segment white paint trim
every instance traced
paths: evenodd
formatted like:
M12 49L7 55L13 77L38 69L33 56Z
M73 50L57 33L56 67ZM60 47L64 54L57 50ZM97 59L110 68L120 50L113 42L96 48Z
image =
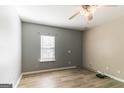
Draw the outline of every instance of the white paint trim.
M22 76L22 74L21 74L13 88L17 88L21 80Z
M74 68L78 68L75 66L71 66L69 67L64 67L51 69L44 70L40 70L36 71L26 72L22 73L22 75L34 74L37 73L46 72L53 71L62 70Z
M102 71L97 71L97 72L105 75L111 78L124 83L124 80L115 76L105 73L101 72Z

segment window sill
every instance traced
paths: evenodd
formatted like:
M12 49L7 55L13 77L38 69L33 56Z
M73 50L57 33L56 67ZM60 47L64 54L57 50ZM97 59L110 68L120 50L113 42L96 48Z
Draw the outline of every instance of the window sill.
M53 59L51 60L39 60L40 63L43 63L54 62L57 60Z

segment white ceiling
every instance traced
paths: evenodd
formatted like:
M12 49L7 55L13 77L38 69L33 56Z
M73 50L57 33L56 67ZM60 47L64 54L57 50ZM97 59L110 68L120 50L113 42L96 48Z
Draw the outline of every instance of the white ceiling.
M79 15L74 18L75 19L69 20L68 19L76 10L78 6L76 5L37 5L35 6L18 6L16 7L20 17L22 20L23 21L35 23L47 25L59 27L72 29L83 30L86 28L90 28L110 21L118 18L124 16L124 6L110 7L106 7L97 9L94 14L94 19L89 23L88 23L83 15Z

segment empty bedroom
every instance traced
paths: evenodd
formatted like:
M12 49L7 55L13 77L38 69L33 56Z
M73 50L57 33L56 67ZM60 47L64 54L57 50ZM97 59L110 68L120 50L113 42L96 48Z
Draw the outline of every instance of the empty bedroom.
M3 88L123 88L124 86L124 11L124 5L31 5L9 6L1 5L0 8L0 87Z

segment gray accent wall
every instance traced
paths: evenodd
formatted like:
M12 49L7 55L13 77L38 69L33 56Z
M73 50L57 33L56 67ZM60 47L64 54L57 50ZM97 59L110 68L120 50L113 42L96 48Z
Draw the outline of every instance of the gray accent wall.
M23 72L31 71L35 71L44 69L57 68L61 67L76 66L82 66L82 32L80 31L76 31L65 29L53 27L47 26L36 24L24 22L22 22L22 68ZM55 35L55 47L56 47L55 51L56 61L54 62L49 62L43 63L39 62L40 56L40 34L46 34ZM72 53L70 54L68 54L68 52L70 49Z

